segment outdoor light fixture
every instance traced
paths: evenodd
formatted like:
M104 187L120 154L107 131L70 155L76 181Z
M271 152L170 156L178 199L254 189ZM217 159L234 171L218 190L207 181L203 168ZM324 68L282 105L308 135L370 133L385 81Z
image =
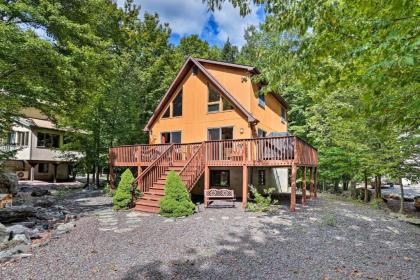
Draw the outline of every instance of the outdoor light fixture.
M240 128L240 134L243 134L244 133L244 129L242 128Z

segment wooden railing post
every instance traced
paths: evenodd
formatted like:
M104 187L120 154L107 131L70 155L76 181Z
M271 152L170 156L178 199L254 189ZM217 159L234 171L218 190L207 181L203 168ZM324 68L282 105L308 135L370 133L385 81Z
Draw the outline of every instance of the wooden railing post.
M206 163L204 174L204 192L205 196L204 197L204 203L206 208L208 205L208 198L206 194L206 193L209 189L210 181L210 173L208 165Z
M302 207L305 206L306 202L306 166L303 167L302 185Z
M247 207L248 189L248 168L246 164L244 164L243 167L243 184L242 203L242 207L245 208Z
M313 197L313 178L314 180L313 176L314 168L312 167L310 167L310 199L314 198Z

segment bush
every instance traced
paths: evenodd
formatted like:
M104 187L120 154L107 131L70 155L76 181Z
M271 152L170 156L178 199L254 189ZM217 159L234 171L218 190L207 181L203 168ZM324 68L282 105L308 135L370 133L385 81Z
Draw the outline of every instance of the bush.
M254 186L250 186L250 190L253 196L254 196L255 202L251 202L247 204L247 209L252 212L265 212L269 210L270 205L273 201L272 200L271 195L274 190L274 188L265 188L263 191L264 195L260 194Z
M160 215L167 217L179 217L192 215L194 213L195 207L191 200L188 192L180 177L173 171L168 174L165 186L165 194L164 198L160 202Z
M357 200L364 201L365 191L365 189L363 188L356 188L358 189L351 190L351 196L352 198ZM367 195L368 193L368 201L372 200L371 199L372 194L368 189Z
M114 209L118 210L123 209L127 209L131 206L132 200L132 195L131 191L132 185L135 179L130 169L126 169L122 175L121 174L121 179L116 190L114 195L113 198Z
M335 227L337 223L337 218L335 213L333 212L328 212L324 215L323 220L323 224L326 225L333 227Z
M378 199L377 198L373 199L370 203L371 208L376 209L380 209L384 208L384 203L382 199Z

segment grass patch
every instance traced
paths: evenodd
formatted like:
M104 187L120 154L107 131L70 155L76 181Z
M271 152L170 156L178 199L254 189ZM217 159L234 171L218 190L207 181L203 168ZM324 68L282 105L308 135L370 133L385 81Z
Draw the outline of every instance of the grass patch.
M330 211L331 212L326 212L323 218L323 220L322 224L328 226L332 227L336 227L337 225L337 217L335 213Z

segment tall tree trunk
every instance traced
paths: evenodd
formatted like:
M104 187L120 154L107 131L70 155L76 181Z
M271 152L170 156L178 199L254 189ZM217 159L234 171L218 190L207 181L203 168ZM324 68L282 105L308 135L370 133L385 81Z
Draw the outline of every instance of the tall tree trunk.
M349 181L347 180L343 180L343 190L346 191L348 190Z
M89 176L90 178L89 170L87 173L86 182L86 186L89 186L90 180Z
M367 173L365 169L364 178L364 202L367 203L369 199L368 198L368 182Z
M96 180L96 185L98 188L100 184L99 171L100 170L99 165L97 165L95 166Z
M403 186L402 179L400 176L399 180L400 188L400 208L399 212L402 213L404 213L404 191Z
M92 174L92 184L95 184L96 177L95 176L95 166L94 164L91 170Z

